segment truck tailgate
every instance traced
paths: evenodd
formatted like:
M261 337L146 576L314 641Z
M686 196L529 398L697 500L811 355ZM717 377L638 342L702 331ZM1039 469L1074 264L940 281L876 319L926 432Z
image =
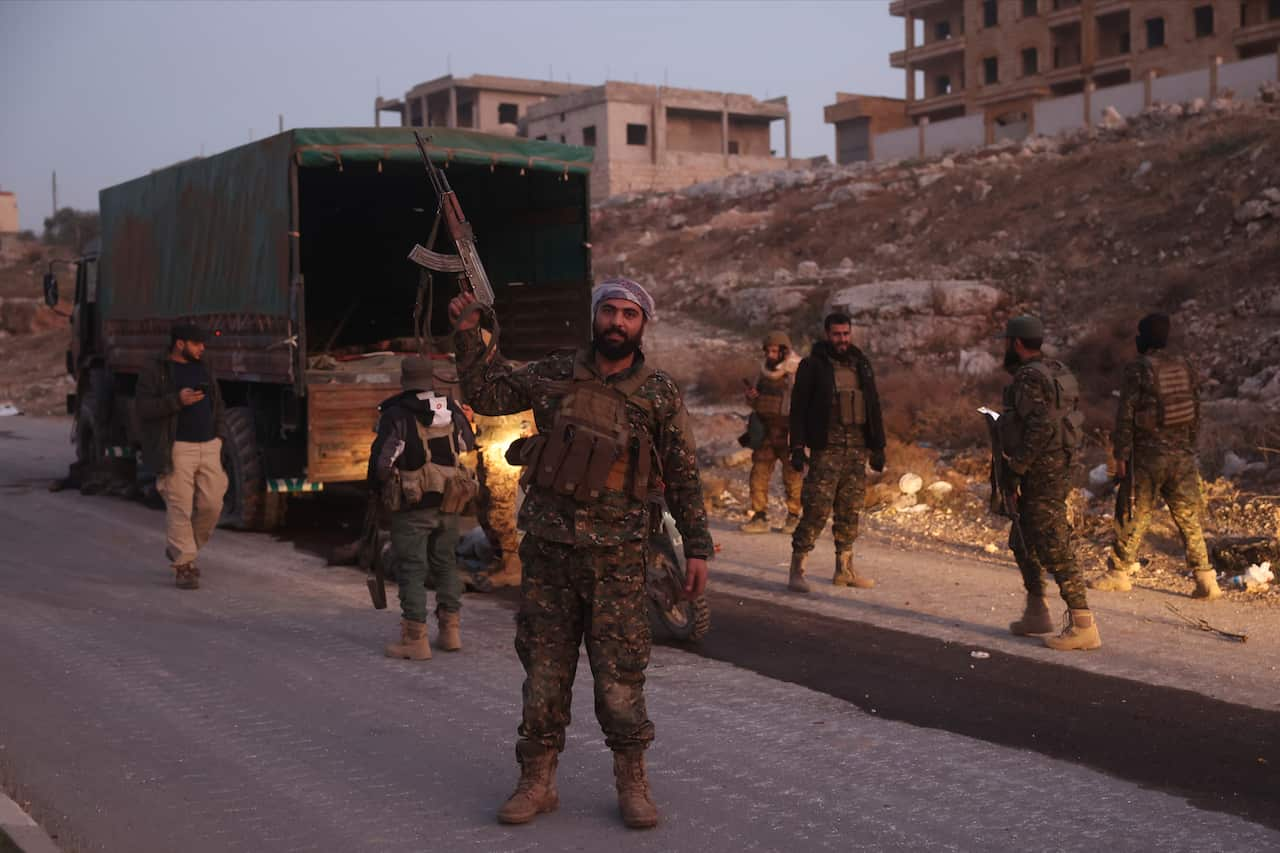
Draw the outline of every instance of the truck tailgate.
M400 391L399 384L335 383L310 383L307 390L308 420L307 479L313 482L336 482L365 480L370 449L374 438L379 404Z

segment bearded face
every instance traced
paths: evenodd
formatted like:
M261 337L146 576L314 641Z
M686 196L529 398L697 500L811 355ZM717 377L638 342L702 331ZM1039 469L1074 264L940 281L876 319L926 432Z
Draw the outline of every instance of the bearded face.
M188 363L199 362L202 358L205 348L204 342L188 341L178 341L175 345L175 352L181 360Z
M1003 361L1003 365L1006 370L1011 373L1015 371L1021 364L1022 360L1016 351L1013 340L1009 339L1007 342Z
M593 326L593 342L596 349L603 357L611 361L617 361L627 358L639 350L642 340L644 325L644 315L638 306L626 300L611 299L602 303L597 310Z

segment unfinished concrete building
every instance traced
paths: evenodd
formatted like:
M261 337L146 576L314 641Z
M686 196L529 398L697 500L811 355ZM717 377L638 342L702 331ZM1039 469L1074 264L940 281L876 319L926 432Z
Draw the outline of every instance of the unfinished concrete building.
M407 92L403 99L386 99L379 97L375 100L375 125L380 127L383 112L398 113L400 126L465 128L491 133L515 135L520 121L530 107L547 99L585 90L587 86L573 83L483 75L460 77L448 75L417 85Z
M824 122L835 125L836 143L836 163L843 164L874 159L874 141L875 135L906 127L910 123L903 99L836 92L836 103L824 107Z
M674 189L740 172L784 169L790 162L790 113L785 96L764 101L746 95L615 82L602 85L531 105L521 123L521 134L531 138L596 147L591 183L593 201L624 192ZM784 123L784 156L778 158L771 146L771 124L780 120Z
M891 66L905 70L906 114L914 121L924 118L934 122L966 115L984 114L993 137L1025 135L1035 101L1107 87L1209 67L1217 63L1275 53L1280 42L1280 0L892 0L889 12L904 19L905 48L891 54Z

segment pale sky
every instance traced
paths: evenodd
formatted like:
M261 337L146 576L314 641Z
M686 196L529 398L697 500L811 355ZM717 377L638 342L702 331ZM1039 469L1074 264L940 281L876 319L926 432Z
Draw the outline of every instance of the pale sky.
M902 46L902 22L888 14L888 0L809 2L732 2L728 0L686 0L682 2L485 2L478 0L443 2L95 2L0 0L0 188L17 192L22 226L39 232L51 209L50 172L58 172L59 205L96 210L98 190L197 154L211 154L275 132L280 112L287 127L371 126L374 95L397 97L416 84L444 74L493 74L598 84L608 79L745 93L761 98L789 96L795 156L833 155L834 131L821 117L837 90L903 96L903 72L889 68L888 54ZM777 122L774 147L781 153L781 125Z

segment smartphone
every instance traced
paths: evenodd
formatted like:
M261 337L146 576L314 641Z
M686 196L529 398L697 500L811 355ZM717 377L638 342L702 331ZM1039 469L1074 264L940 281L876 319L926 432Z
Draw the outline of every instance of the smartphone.
M210 387L208 383L200 383L194 387L194 391L195 390L203 394L208 395L210 391Z

